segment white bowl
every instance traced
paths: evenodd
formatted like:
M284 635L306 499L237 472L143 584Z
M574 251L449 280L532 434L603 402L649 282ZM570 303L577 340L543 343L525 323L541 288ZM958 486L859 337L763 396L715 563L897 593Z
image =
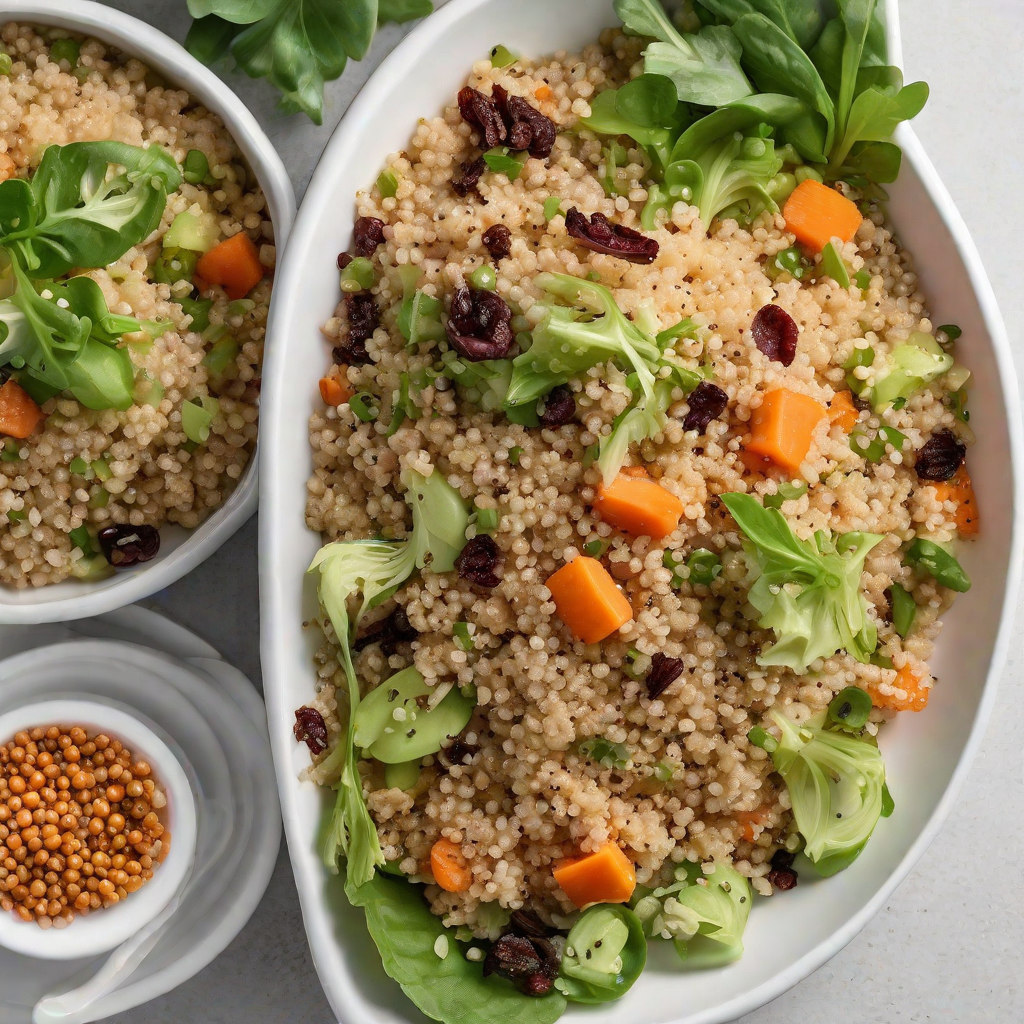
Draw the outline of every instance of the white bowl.
M1022 449L1016 383L1008 344L985 272L963 223L911 129L903 125L897 136L905 155L902 177L891 189L891 215L916 264L937 321L962 325L974 381L971 423L981 440L970 456L984 526L982 536L962 556L975 584L948 615L933 663L942 682L924 715L902 715L881 737L897 813L880 825L863 855L844 873L827 880L806 879L783 898L760 901L749 919L743 959L723 970L681 972L668 944L654 944L648 969L623 1000L598 1007L569 1007L565 1020L702 1023L733 1020L782 993L843 947L878 909L923 853L950 810L982 734L1006 653L1021 562L1018 487ZM278 279L279 299L271 324L264 392L261 491L261 584L265 694L290 852L307 929L322 983L337 1015L352 1024L421 1019L382 970L358 913L346 907L339 880L327 875L313 845L327 796L297 777L308 756L291 734L292 712L313 693L312 636L302 626L316 611L302 574L320 543L304 526L305 481L311 469L306 426L327 352L318 327L332 312L337 295L336 253L351 235L355 192L372 184L386 155L404 149L419 117L435 113L451 100L473 63L499 42L530 55L580 47L616 21L610 0L453 0L417 28L384 62L349 109L312 179ZM889 3L891 51L900 60L895 4Z
M294 192L282 161L251 112L223 81L192 57L179 43L150 25L106 5L82 0L9 0L0 11L0 23L11 21L63 28L118 46L220 115L267 196L279 260L295 216ZM100 614L140 600L172 584L210 556L255 512L257 501L257 459L254 454L237 486L224 503L194 531L168 524L161 529L161 548L156 558L135 568L119 571L104 581L86 582L70 579L40 588L15 589L0 584L0 623L32 623L62 621Z
M170 834L170 850L149 881L115 906L75 917L67 927L43 929L36 924L21 921L11 912L0 911L0 944L16 953L49 960L70 960L110 950L130 937L162 911L189 876L194 858L197 834L195 800L189 780L179 760L149 724L117 703L75 699L60 699L25 705L0 716L0 743L6 743L19 731L47 725L76 726L96 729L124 744L136 758L145 759L153 769L153 776L166 793L167 805L159 814ZM4 670L23 670L48 676L62 671L71 685L74 678L72 664L47 648L4 661Z

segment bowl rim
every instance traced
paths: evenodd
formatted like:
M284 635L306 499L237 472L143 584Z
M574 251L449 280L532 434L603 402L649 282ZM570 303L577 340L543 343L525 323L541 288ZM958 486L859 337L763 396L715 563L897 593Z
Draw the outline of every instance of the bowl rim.
M137 895L146 899L127 899L116 907L76 918L67 928L43 930L14 920L13 912L0 913L0 945L18 954L49 960L68 960L101 954L120 944L152 920L169 904L191 873L198 833L196 800L188 775L153 723L122 702L69 696L21 705L0 715L0 742L7 742L19 731L45 724L67 723L90 726L132 745L131 749L151 763L165 791L173 827L172 844L165 860ZM11 656L0 663L4 671L30 671L66 662L67 652L58 650L62 643Z
M969 733L941 799L905 855L871 897L842 925L801 957L765 981L716 1005L685 1016L685 1024L720 1024L737 1019L783 994L847 945L878 912L924 854L950 814L978 750L992 712L1009 647L1024 556L1024 429L1010 342L991 285L976 246L959 211L912 128L904 122L895 137L952 238L965 267L991 342L1006 410L1011 463L1010 489L1014 512L1008 565L998 630L982 692ZM284 605L278 584L277 566L281 493L276 490L272 448L264 446L259 533L261 596L261 653L264 675L264 690L284 822L305 928L313 949L318 950L308 910L322 913L322 882L306 854L314 837L303 832L292 795L300 781L277 740L290 710L282 704L283 690L275 680L288 678L288 654L275 636L277 622L298 610ZM327 144L307 188L296 222L290 252L302 249L315 226L319 211L332 197L333 169L355 136L380 113L380 93L390 77L423 60L435 40L451 30L462 19L495 0L449 0L407 35L376 69L352 101ZM348 971L341 969L323 989L338 1020L357 1020L347 1008L360 997ZM903 67L898 0L885 0L890 63ZM275 379L278 354L272 347L263 410L264 422L272 438L278 423ZM283 262L279 275L285 302L299 284L299 265L294 258ZM275 320L285 320L283 302L268 325L268 336L275 335ZM319 973L329 957L319 952L314 958ZM344 957L331 957L332 967L343 963Z
M208 106L222 121L251 167L265 193L270 210L279 264L295 218L296 206L294 191L283 161L256 118L231 87L164 32L132 16L92 0L8 0L0 14L0 23L13 21L78 32L116 46L135 56ZM97 583L69 580L60 582L77 587L71 596L45 597L51 586L20 591L0 583L0 624L28 624L63 621L102 614L143 599L172 584L208 558L248 520L258 507L258 442L239 482L223 504L163 558ZM19 595L32 594L32 601L19 601Z

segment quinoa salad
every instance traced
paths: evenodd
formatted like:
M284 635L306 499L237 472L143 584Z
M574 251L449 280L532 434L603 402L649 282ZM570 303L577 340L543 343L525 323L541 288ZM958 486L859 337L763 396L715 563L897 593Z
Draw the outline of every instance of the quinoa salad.
M9 22L0 29L0 582L14 588L37 587L67 579L97 580L156 557L164 524L195 528L224 502L242 477L256 443L262 351L275 257L273 230L263 193L220 118L129 55L99 41Z
M831 877L849 866L899 803L899 779L888 780L877 737L898 713L924 712L938 682L928 665L943 613L970 584L956 551L981 528L969 471L968 370L958 360L959 327L933 322L911 260L887 219L885 186L900 172L892 128L921 110L928 90L887 65L880 10L841 4L837 17L774 22L745 3L709 3L668 13L656 0L615 0L622 22L580 53L535 59L495 45L440 114L425 116L357 201L353 241L338 259L342 301L322 329L331 350L313 412L306 523L325 543L310 568L322 603L316 689L296 712L295 734L312 752L307 778L336 792L323 855L365 917L386 969L425 1014L441 1019L552 1021L571 1003L618 999L644 970L649 944L673 943L682 970L712 969L740 958L747 917L762 898L785 899L803 873ZM712 68L697 58L714 44L722 59ZM815 77L815 102L795 79Z

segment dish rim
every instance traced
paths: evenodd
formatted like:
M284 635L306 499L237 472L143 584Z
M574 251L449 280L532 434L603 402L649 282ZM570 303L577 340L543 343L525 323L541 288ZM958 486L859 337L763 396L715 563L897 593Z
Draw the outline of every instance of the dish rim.
M172 37L135 17L92 0L8 0L0 14L0 23L17 22L78 32L116 46L160 72L177 87L183 88L218 115L248 162L267 196L279 266L295 218L296 204L292 184L279 154L250 110L227 83L193 57ZM103 614L143 599L172 584L206 560L242 526L257 509L258 496L259 440L237 485L220 506L164 558L97 583L69 580L39 588L16 589L0 583L0 624L27 624L66 621ZM63 584L77 588L71 595L46 598L47 591ZM32 601L18 600L23 594L32 594Z
M1009 339L987 273L965 222L912 128L904 122L895 135L960 256L989 336L1007 416L1014 514L1009 541L1010 556L996 636L972 725L941 798L909 849L873 895L847 921L797 960L760 984L717 1005L685 1016L685 1024L722 1024L739 1018L788 991L848 944L878 912L924 854L951 813L982 740L994 706L1009 647L1024 556L1024 427ZM450 0L407 35L382 62L354 98L328 142L306 190L292 237L301 241L313 231L319 209L332 199L333 167L350 142L378 114L381 85L427 53L431 43L465 17L495 0ZM301 831L291 793L299 783L288 757L279 752L276 737L280 721L291 710L278 705L284 691L274 681L287 675L286 653L275 639L276 623L297 609L284 607L274 577L281 492L273 490L274 471L262 474L259 534L261 597L261 656L264 669L264 691L288 850L308 849L313 837ZM315 904L323 912L322 878L311 872L304 857L291 857L306 934L314 951L307 909ZM887 40L891 63L903 67L898 0L886 0ZM272 437L277 418L275 375L278 354L271 348L268 399L264 406L264 422ZM283 262L278 279L286 297L299 286L297 262ZM340 1021L358 1019L341 1012L344 1004L324 985L331 1008ZM355 990L349 972L343 971L335 983L349 999ZM271 317L267 336L274 335L275 317ZM272 466L270 448L263 457ZM320 957L313 952L319 974Z

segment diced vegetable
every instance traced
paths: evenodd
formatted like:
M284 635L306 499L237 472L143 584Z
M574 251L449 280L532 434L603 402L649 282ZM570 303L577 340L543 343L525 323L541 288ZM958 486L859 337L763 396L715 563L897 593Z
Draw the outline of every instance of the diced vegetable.
M470 276L470 282L474 288L481 290L494 291L496 287L496 274L494 268L485 264L474 270Z
M781 509L782 505L787 501L796 500L808 492L808 484L804 481L794 482L784 481L779 483L776 493L763 495L762 501L765 508Z
M758 625L773 629L778 642L762 651L757 660L760 665L785 665L802 674L816 658L826 658L843 649L865 664L877 646L877 630L868 614L867 603L859 587L866 555L883 539L879 534L849 533L833 537L828 531L818 531L812 540L799 540L780 511L763 508L752 495L727 492L720 497L755 550L760 574L749 591L748 600L761 614Z
M811 397L785 388L776 388L764 394L761 405L753 412L751 423L751 438L745 448L757 455L763 456L795 475L810 451L813 434L820 420L826 416L826 410Z
M356 418L363 422L374 422L380 411L378 399L371 392L360 392L351 396L348 401L349 407Z
M376 183L382 198L392 198L397 195L398 181L397 175L392 171L388 169L381 172Z
M343 405L354 395L354 390L345 378L341 379L332 376L321 378L319 382L320 395L325 404L336 407Z
M912 595L899 583L894 583L889 590L890 606L893 625L895 630L900 637L906 639L912 630L917 611L917 604Z
M453 624L453 637L455 641L462 650L468 652L473 650L475 646L470 628L470 624L460 621Z
M0 388L0 433L19 439L25 439L33 433L44 418L42 410L20 385L12 379L8 379Z
M197 264L197 272L207 283L222 286L229 299L235 300L245 297L262 279L265 272L255 245L245 232L241 231L216 245L202 256Z
M976 537L980 532L980 521L975 493L972 482L965 465L961 465L954 476L946 481L931 483L938 500L942 502L951 501L956 504L955 521L959 535L966 539Z
M483 158L488 167L492 172L504 174L510 182L515 181L521 174L525 161L512 156L508 147L499 147L487 151L483 154Z
M404 264L398 271L403 288L403 301L398 314L397 323L400 331L410 347L426 341L436 341L445 338L445 329L440 320L441 301L416 287L422 275L421 267L411 264Z
M341 289L343 293L351 294L370 289L374 285L376 277L372 261L366 257L358 256L350 261L340 273L339 280Z
M436 883L444 890L455 893L467 891L472 883L472 874L458 845L443 837L435 842L431 848L430 857L431 872Z
M842 288L846 289L850 287L850 280L849 273L834 243L828 241L822 250L822 268L828 276L837 282Z
M556 216L560 214L562 199L558 196L550 196L544 201L543 208L545 221L550 221Z
M621 473L608 485L600 484L592 506L606 523L635 536L648 536L655 540L660 540L675 530L683 513L683 503L673 494L649 478L631 477Z
M834 396L829 406L828 416L831 424L837 426L847 434L858 424L859 412L852 401L852 392L841 391Z
M686 560L686 565L689 570L689 579L691 583L704 586L710 586L722 571L721 561L718 555L708 549L700 548L692 552Z
M212 306L212 299L202 300L195 300L188 296L183 296L177 300L184 313L193 318L189 328L192 332L203 333L209 326L209 313Z
M564 862L553 869L555 880L572 902L578 907L584 907L594 903L625 903L630 899L636 886L635 870L631 861L615 843L609 842L596 852Z
M613 742L603 737L589 737L578 745L578 751L583 757L600 764L604 767L624 770L631 766L632 762L629 749L625 744ZM635 678L636 674L629 672Z
M929 677L927 673L916 668L909 660L898 672L892 684L893 692L883 693L880 686L876 685L869 686L870 695L875 706L897 711L923 711L927 705L932 687L925 685Z
M925 386L949 371L954 365L953 356L943 351L933 336L920 332L913 332L905 343L894 348L887 358L885 368L877 375L869 395L873 408L877 412L901 399L906 399Z
M182 403L181 414L182 428L189 440L197 444L203 444L208 440L212 421L219 411L219 403L217 399L211 396L204 396L198 401L186 401Z
M196 253L186 249L165 247L151 268L152 279L160 283L174 284L180 281L191 281L194 275L198 257Z
M220 233L216 215L206 212L197 215L184 210L174 218L163 239L163 248L168 249L178 248L199 253L207 253L217 245ZM207 274L201 274L209 281L214 280Z
M799 184L786 201L783 212L787 230L793 234L798 242L819 253L835 237L845 243L852 239L861 225L863 217L857 205L837 191L809 177Z
M213 344L203 360L203 365L207 367L211 378L215 379L221 377L234 363L239 351L238 341L231 334L225 334Z
M492 67L500 69L512 65L518 58L516 55L502 44L498 44L490 50L489 57Z
M830 876L848 867L865 847L881 815L885 780L885 767L877 746L864 740L824 727L826 716L823 712L799 726L773 708L767 715L782 733L779 745L771 756L789 791L797 826L805 841L804 852L823 876Z
M958 592L967 592L971 586L970 579L955 557L940 545L925 538L918 537L912 543L905 553L905 561L910 565L929 574L941 585Z
M589 908L573 926L568 935L555 987L574 1003L595 1004L620 998L633 984L640 975L646 963L647 943L640 920L629 907L603 904Z
M581 556L568 563L548 578L546 585L551 593L558 615L575 636L586 643L597 643L613 633L633 618L631 604L618 588L610 575L600 562L590 557Z
M80 52L80 45L76 40L65 37L54 40L51 44L50 49L50 59L55 62L67 61L73 68L79 60Z
M828 709L828 720L834 724L848 731L859 732L868 721L872 705L871 696L864 690L855 686L848 686L839 692L830 703Z
M672 940L687 969L706 969L720 967L739 959L743 952L742 939L752 903L751 891L747 879L726 863L715 863L706 874L699 863L683 862L675 868L676 881L669 886L656 889L636 902L635 910L643 924L644 932L652 938Z
M184 180L191 184L208 184L215 179L211 179L209 163L205 154L201 150L193 149L187 152L186 157L182 165Z

